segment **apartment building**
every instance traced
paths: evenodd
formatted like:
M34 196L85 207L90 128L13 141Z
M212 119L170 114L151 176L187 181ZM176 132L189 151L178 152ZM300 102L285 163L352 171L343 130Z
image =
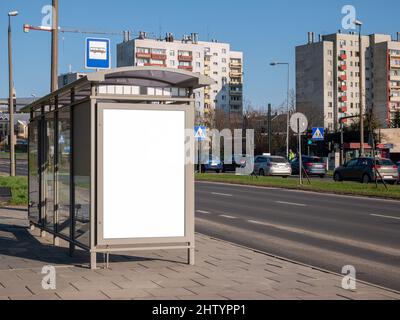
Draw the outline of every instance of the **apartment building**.
M208 42L198 41L198 35L193 33L189 36L184 36L182 40L175 40L172 34L168 34L164 39L151 39L147 37L146 33L141 32L139 37L135 39L125 39L124 42L117 45L117 67L130 66L159 66L171 68L175 68L203 74L213 78L216 82L214 85L201 89L195 91L196 107L197 117L206 123L208 118L211 116L214 110L223 110L225 115L242 117L243 111L243 53L231 50L230 44L214 41Z
M298 111L307 114L313 126L323 126L332 132L340 127L340 118L360 115L360 101L366 111L371 107L382 128L391 128L397 112L400 108L400 50L400 42L392 40L390 35L375 34L361 37L362 45L362 55L359 51L359 35L353 32L346 34L339 32L335 34L320 36L316 42L313 32L308 34L308 44L296 47L296 94ZM362 79L360 84L360 65L363 65ZM344 121L345 125L352 124L352 119ZM360 85L363 85L363 93L360 97Z

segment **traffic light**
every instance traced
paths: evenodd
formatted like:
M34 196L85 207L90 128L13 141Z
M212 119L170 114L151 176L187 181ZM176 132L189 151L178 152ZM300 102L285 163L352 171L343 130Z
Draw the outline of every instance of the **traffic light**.
M308 130L310 131L307 131L307 142L308 146L312 146L314 144L313 139L313 137L312 130Z

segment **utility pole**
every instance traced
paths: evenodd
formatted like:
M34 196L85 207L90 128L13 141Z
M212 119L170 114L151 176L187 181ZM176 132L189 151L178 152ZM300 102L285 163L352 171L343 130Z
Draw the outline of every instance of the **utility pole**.
M272 66L276 66L283 65L287 66L287 115L286 138L286 153L287 159L289 159L290 143L290 63L284 62L273 62L269 64Z
M59 15L58 10L59 12L58 0L52 0L52 30L51 53L51 92L55 92L58 88L58 21Z
M269 153L272 154L272 107L270 103L268 106L268 139Z
M10 146L10 176L15 178L16 174L15 151L14 125L14 86L13 71L12 48L12 38L11 21L11 17L14 17L18 15L18 11L13 11L8 13L9 20L8 31L8 51L9 73L9 112L10 116L9 121L9 127L10 136L9 140Z

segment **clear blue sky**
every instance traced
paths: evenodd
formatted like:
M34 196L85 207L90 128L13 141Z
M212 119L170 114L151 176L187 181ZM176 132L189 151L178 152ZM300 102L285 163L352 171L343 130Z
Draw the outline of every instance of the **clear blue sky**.
M60 26L85 28L92 30L110 31L129 30L144 30L155 34L173 32L177 38L192 32L198 32L202 41L208 37L231 43L234 50L242 50L245 55L245 97L255 105L262 106L269 102L276 106L285 100L286 88L286 73L284 68L269 68L269 62L274 60L289 61L292 65L291 87L295 87L294 46L306 43L308 30L323 34L336 32L341 26L342 15L341 10L344 5L350 4L356 7L358 18L364 22L364 33L386 33L394 35L400 28L398 17L400 10L400 0L373 1L369 0L336 1L306 0L301 1L285 0L276 1L262 0L237 1L233 0L177 0L163 1L159 0L147 1L117 0L60 0ZM51 0L0 0L0 97L8 96L7 49L7 12L14 9L21 13L13 19L14 40L15 85L18 97L29 96L33 93L39 96L48 93L50 66L50 34L46 32L32 32L24 35L21 27L25 23L40 25L43 17L41 10L44 5L51 4ZM60 72L67 72L70 63L74 71L83 71L84 57L84 35L70 34L60 34ZM118 36L111 36L115 58L115 45L123 39Z

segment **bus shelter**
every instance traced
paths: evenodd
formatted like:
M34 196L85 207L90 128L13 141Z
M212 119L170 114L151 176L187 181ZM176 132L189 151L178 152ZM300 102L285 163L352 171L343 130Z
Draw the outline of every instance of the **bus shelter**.
M55 246L62 239L69 242L71 256L77 247L90 251L90 268L95 269L97 252L107 254L118 252L165 249L187 249L189 263L194 265L194 164L186 161L195 141L186 138L188 130L194 131L195 111L193 90L213 84L213 79L201 75L182 70L153 67L128 67L92 73L36 101L25 108L31 115L29 127L29 217L31 226L39 228L44 236L48 233L53 236Z

